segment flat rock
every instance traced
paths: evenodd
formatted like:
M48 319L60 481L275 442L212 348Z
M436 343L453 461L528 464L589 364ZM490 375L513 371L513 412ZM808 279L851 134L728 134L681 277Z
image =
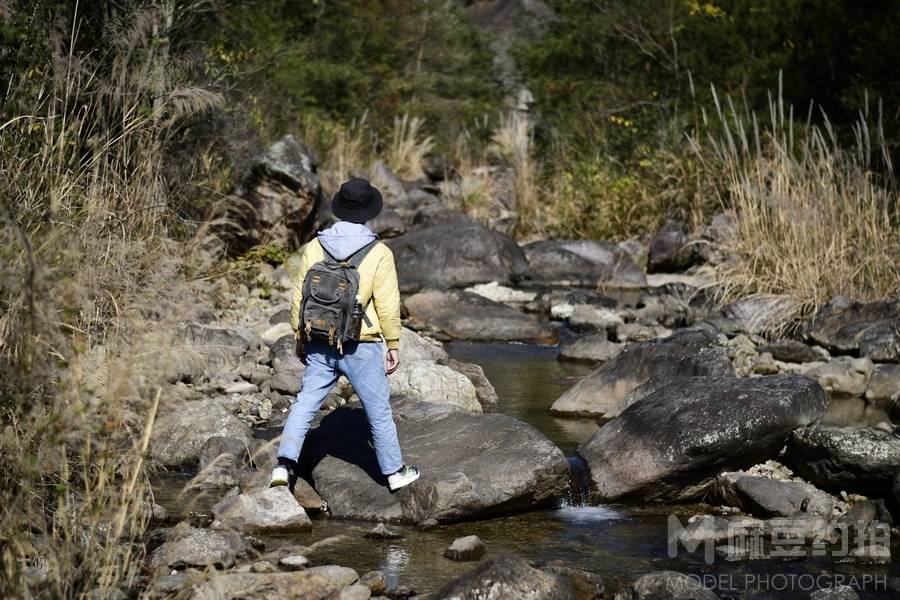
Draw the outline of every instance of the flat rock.
M639 578L627 588L615 595L614 600L717 600L718 596L700 583L697 579L681 573L670 571L662 571L647 574Z
M434 594L433 600L465 600L494 599L541 600L547 599L560 600L575 600L574 590L571 582L554 575L532 567L523 558L513 555L502 555L481 562L474 570L450 582Z
M449 547L445 550L443 556L451 560L460 561L475 561L480 559L484 554L486 550L484 545L478 536L471 535L455 539Z
M212 510L215 519L212 528L230 528L247 533L264 534L295 533L311 529L312 522L286 485L277 487L267 488L226 498L214 506Z
M690 499L704 490L721 471L745 468L777 455L795 428L814 423L824 415L829 401L821 387L809 378L795 375L776 375L749 379L702 377L679 379L632 404L579 447L578 452L588 463L595 498L599 501L638 499L645 501L664 501Z
M604 363L616 357L621 351L624 345L607 340L607 335L593 334L578 338L561 346L558 358L567 361L591 363Z
M416 228L386 242L394 254L401 291L408 292L431 287L463 287L495 281L504 284L514 283L527 274L528 264L524 254L515 241L503 234L489 229L475 220L463 215L450 213L440 223Z
M674 380L700 376L716 376L727 377L733 375L733 368L724 348L717 345L715 335L697 330L685 330L665 339L626 345L620 353L594 371L556 400L551 407L551 412L558 415L611 418L619 414L634 401L660 387L670 385Z
M531 277L534 281L547 284L597 287L601 286L622 288L641 287L646 286L646 275L633 261L630 255L614 243L585 240L548 240L533 242L523 247L528 261Z
M218 531L194 528L185 523L180 523L168 532L165 542L153 551L149 562L152 568L183 570L187 568L203 568L210 566L219 569L227 569L233 565L236 558L243 555L249 547L247 543L238 533L231 531Z
M225 437L244 443L245 447L252 443L252 432L249 426L223 407L219 401L214 399L184 402L173 408L166 407L157 420L151 438L149 452L151 457L162 465L172 467L196 465L206 441L213 437Z
M808 332L810 338L829 349L844 353L857 352L876 361L900 362L900 300L896 299L867 303L856 302L844 297L836 297L819 310L809 323Z
M870 493L875 497L885 497L900 468L900 438L883 431L865 428L826 426L816 426L796 430L789 440L784 462L803 478L818 486L828 489L845 490L849 492Z
M295 572L277 573L246 573L228 572L193 586L191 598L215 598L221 600L269 600L273 598L297 600L331 600L339 597L342 590L352 585L358 578L354 570L343 567L330 566L313 568Z
M309 559L302 555L288 555L290 556L281 557L278 562L279 567L287 571L297 571L305 569L309 563Z
M494 302L478 295L456 290L444 291L426 290L406 298L405 304L412 322L438 330L451 338L464 340L483 341L519 341L539 343L552 343L555 339L555 332L547 325L530 316L501 303Z
M369 426L362 409L356 403L336 410L322 418L320 425L310 433L300 460L311 473L316 487L335 517L396 522L419 523L431 518L444 522L481 518L496 514L525 510L550 504L564 493L568 484L568 463L563 453L534 428L509 416L497 414L473 415L449 405L427 403L395 398L392 403L404 460L421 468L422 476L418 481L397 493L389 493L368 440Z
M716 481L717 496L720 502L728 506L738 507L746 513L761 517L788 517L801 513L808 513L831 519L837 501L831 495L805 482L777 480L769 477L751 476L740 472L721 474Z
M813 347L796 340L786 339L761 345L758 349L759 354L768 352L776 360L784 362L797 363L805 363L827 361L830 357L826 351L819 347Z

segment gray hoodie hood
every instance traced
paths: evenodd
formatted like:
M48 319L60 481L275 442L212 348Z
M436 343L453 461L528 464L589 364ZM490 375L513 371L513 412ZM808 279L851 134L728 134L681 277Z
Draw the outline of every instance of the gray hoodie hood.
M318 240L322 247L337 260L344 260L377 238L376 234L371 231L366 225L343 221L339 221L329 228L318 233Z

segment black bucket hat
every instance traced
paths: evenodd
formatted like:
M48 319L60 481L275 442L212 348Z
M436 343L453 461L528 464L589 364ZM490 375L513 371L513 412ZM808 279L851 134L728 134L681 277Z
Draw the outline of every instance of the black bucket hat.
M383 201L381 193L365 179L359 178L352 178L341 185L331 202L332 213L341 220L356 223L364 223L376 217L382 211Z

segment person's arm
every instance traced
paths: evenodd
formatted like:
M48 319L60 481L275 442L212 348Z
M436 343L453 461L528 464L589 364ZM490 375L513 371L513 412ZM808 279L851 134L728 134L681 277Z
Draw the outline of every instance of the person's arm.
M377 265L374 279L373 300L381 328L382 333L385 338L388 350L387 363L387 372L392 373L399 365L399 343L402 330L400 308L400 296L396 271L393 256L389 249Z

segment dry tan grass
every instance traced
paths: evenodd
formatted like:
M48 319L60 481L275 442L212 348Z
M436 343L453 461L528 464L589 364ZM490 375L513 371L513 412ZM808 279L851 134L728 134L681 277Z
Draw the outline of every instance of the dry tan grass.
M0 435L0 540L1 594L5 597L110 597L133 590L141 571L142 546L139 542L149 519L150 493L144 460L164 380L165 347L149 351L130 342L139 334L172 326L179 294L186 293L185 276L207 240L202 230L185 244L168 239L170 189L164 166L169 142L180 122L218 103L216 95L184 85L175 62L163 53L156 9L137 8L108 23L99 45L111 51L79 56L71 39L59 39L60 54L14 81L0 120L0 265L0 409L4 425ZM78 32L77 22L59 30Z
M517 218L516 232L521 235L525 232L540 233L540 225L543 221L539 206L538 175L538 165L533 154L533 121L530 115L517 110L513 110L501 116L499 124L492 136L493 148L508 161L515 174L516 220Z
M424 176L423 167L425 158L432 150L434 146L433 139L429 136L423 136L421 129L425 120L405 114L394 119L394 125L387 151L386 162L397 175L403 179L410 180L418 180Z
M785 103L776 99L770 108L772 118L766 127L744 126L733 109L717 111L722 131L704 144L694 141L706 175L717 180L721 206L735 210L739 218L735 235L724 243L724 249L735 258L716 267L713 272L727 299L756 293L789 295L800 301L805 313L838 294L865 300L891 296L900 292L900 198L880 129L871 132L864 118L857 124L855 145L842 148L826 120L824 126L795 127Z

